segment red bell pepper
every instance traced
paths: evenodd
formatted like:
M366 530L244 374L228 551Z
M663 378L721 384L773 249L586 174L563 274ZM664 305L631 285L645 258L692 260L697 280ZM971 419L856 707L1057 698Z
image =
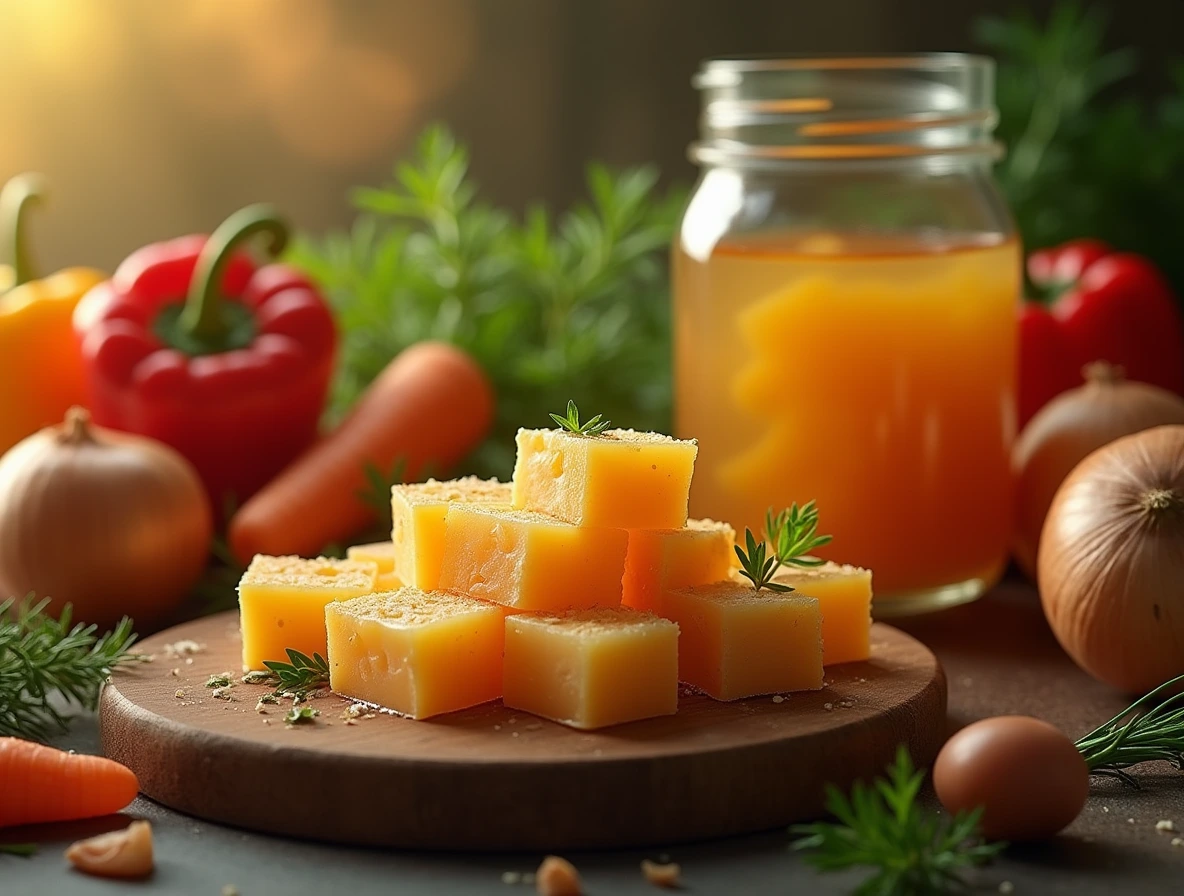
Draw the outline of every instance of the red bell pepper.
M1184 395L1184 325L1175 299L1165 279L1152 263L1132 253L1115 253L1101 241L1082 239L1031 254L1028 260L1029 280L1051 297L1050 303L1026 302L1020 311L1020 365L1019 420L1021 427L1052 397L1083 382L1081 371L1090 362L1101 360L1123 367L1128 379L1147 382Z
M288 229L269 206L250 206L232 215L210 236L189 236L145 247L130 255L109 279L90 290L75 309L74 330L81 347L91 413L97 424L154 438L175 448L195 465L215 509L222 510L228 500L245 501L315 440L334 362L337 334L328 306L308 279L295 269L275 262L258 267L241 250L242 242L262 232L268 236L271 258L281 253L288 238Z

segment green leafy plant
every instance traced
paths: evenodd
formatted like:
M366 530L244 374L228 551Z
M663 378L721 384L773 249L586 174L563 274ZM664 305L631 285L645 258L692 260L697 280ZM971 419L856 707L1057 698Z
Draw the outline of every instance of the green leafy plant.
M854 891L861 896L924 896L947 893L964 885L963 872L996 856L1007 844L982 842L978 830L981 810L959 813L951 819L921 808L916 801L925 773L916 770L905 746L899 746L894 762L887 767L887 777L874 780L871 786L856 781L849 798L834 786L828 786L826 807L838 821L796 825L790 831L803 836L793 844L795 849L808 851L807 860L822 872L867 866L875 872Z
M807 556L811 551L829 544L834 537L830 535L817 535L819 513L815 501L811 500L800 508L796 503L776 514L769 508L766 515L765 537L772 546L779 565L789 565L808 568L822 565L825 561Z
M1008 18L989 17L976 22L975 37L998 59L997 102L1001 114L997 134L1009 150L996 171L1028 249L1049 246L1074 237L1096 236L1119 248L1144 253L1164 270L1180 295L1184 296L1184 253L1179 252L1177 235L1184 227L1184 127L1184 62L1175 61L1165 73L1167 89L1158 101L1142 100L1126 80L1139 68L1134 49L1105 49L1106 16L1102 7L1062 1L1042 25L1025 9Z
M595 436L604 432L612 424L607 420L602 420L602 415L598 414L586 421L581 423L579 413L575 402L569 399L566 410L566 416L561 416L553 413L549 415L559 428L573 434L585 436Z
M1143 762L1160 760L1168 762L1178 770L1184 771L1184 675L1165 683L1136 701L1129 707L1075 742L1092 774L1116 777L1137 788L1137 781L1123 770Z
M0 602L0 736L12 736L41 741L68 729L68 716L50 702L51 695L57 692L66 703L89 709L95 709L101 684L116 666L143 659L127 652L135 640L131 620L126 617L111 631L99 637L96 625L71 624L71 610L68 604L57 619L44 612L49 600L36 601L31 597L21 601L9 599Z
M790 586L776 583L772 581L781 565L776 556L769 555L766 542L756 540L751 529L745 529L746 550L737 544L734 548L741 564L740 573L751 581L755 590L765 589L777 593L787 593L795 590Z
M255 673L251 679L252 684L263 682L275 685L275 694L279 696L292 696L302 699L308 692L329 685L329 669L326 659L318 653L314 653L312 657L289 647L286 652L290 662L286 663L279 661L264 661L267 673Z
M468 350L490 375L498 395L498 412L493 432L467 464L467 472L506 478L512 471L514 435L518 427L548 420L547 411L594 387L594 401L608 416L642 429L670 429L670 331L666 252L683 199L682 193L659 194L653 169L641 168L615 174L596 164L587 169L590 200L557 217L540 206L529 209L522 220L480 199L468 172L468 153L445 128L433 126L421 137L414 161L397 164L390 185L356 190L352 197L359 214L349 231L297 239L288 258L322 283L334 305L344 335L330 416L340 416L396 353L416 341L430 338L447 340Z

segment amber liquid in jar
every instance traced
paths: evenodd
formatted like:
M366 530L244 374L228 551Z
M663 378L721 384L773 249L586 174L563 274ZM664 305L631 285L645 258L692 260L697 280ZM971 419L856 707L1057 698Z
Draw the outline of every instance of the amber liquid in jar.
M955 603L990 586L1002 572L1011 519L1010 447L1014 429L1016 307L1019 295L1020 250L1014 239L986 236L862 237L845 234L775 232L722 238L702 257L693 257L682 240L674 248L674 269L677 432L700 439L690 512L760 531L767 508L818 500L822 530L835 536L820 555L872 568L879 611L893 600Z

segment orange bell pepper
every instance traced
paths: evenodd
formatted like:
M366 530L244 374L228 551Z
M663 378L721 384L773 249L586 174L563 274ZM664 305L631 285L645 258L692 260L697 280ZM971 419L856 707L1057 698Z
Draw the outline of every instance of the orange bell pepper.
M29 205L43 197L41 181L34 175L20 175L9 180L0 191L0 233L12 252L12 266L0 266L0 454L35 431L61 420L68 407L85 402L82 362L72 328L73 309L83 294L107 276L90 268L69 268L42 279L33 279L24 232L24 214Z

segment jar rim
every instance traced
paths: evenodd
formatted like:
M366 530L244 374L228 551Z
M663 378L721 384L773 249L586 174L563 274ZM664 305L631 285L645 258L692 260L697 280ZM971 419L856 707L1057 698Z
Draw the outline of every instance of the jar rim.
M740 54L706 58L701 61L698 78L715 73L743 73L769 71L810 69L831 70L872 69L910 69L920 71L945 71L957 69L992 68L995 61L987 55L950 51L939 52L837 53Z

